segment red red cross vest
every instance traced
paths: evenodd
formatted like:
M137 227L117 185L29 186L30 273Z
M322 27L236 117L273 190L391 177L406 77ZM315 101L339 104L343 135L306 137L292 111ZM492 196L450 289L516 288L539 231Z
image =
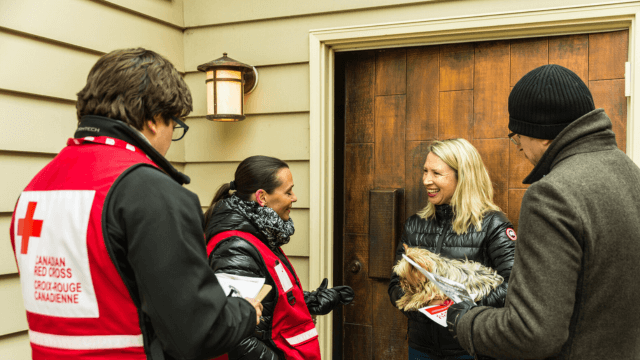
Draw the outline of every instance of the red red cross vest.
M117 178L126 170L139 163L154 165L141 150L121 140L107 137L87 137L83 139L70 139L67 145L44 169L40 171L21 194L12 217L10 235L20 274L23 297L27 314L33 360L101 359L146 359L137 309L107 251L103 235L102 217L105 198Z
M272 330L270 335L273 342L285 355L285 360L321 360L318 338L318 334L304 299L303 291L299 285L299 281L295 272L291 273L275 254L261 241L250 233L238 231L226 231L217 234L211 238L207 246L207 252L209 256L219 242L232 236L241 237L256 247L260 253L270 275L277 287L278 296L272 319Z

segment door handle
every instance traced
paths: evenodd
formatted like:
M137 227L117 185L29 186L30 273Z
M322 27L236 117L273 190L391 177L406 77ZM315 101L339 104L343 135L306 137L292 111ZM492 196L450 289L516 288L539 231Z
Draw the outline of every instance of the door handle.
M362 269L362 265L361 264L358 260L353 260L349 266L349 271L354 274L357 274Z

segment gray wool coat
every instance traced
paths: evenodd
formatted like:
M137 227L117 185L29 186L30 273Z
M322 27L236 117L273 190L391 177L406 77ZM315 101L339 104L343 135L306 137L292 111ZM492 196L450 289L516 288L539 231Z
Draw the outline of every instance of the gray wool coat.
M515 258L504 308L497 309L485 307L474 308L461 318L457 328L459 342L468 352L488 355L502 359L640 359L640 169L617 147L610 119L601 108L586 114L566 127L551 144L524 183L532 184L525 193L521 208Z

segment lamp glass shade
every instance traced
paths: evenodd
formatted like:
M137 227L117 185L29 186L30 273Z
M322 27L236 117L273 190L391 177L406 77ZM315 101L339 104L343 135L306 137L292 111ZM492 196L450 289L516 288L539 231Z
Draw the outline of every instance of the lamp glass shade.
M241 80L242 78L242 73L241 71L229 70L216 70L216 78L219 79L234 79Z
M230 81L220 81L216 81L217 109L217 114L242 115L242 104L243 98L242 85L240 82Z
M207 97L207 114L210 115L214 115L215 113L214 102L214 81L208 81L207 83L206 81ZM213 71L207 71L207 79L213 79Z

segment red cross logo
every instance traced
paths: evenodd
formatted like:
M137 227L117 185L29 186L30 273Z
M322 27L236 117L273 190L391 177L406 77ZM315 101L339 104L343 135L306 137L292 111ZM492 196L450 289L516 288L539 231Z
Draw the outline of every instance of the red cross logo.
M40 237L43 221L44 220L34 220L33 217L37 203L38 202L29 202L26 215L24 219L19 219L18 226L18 235L22 237L21 254L27 254L28 248L29 239L31 236L36 237Z

